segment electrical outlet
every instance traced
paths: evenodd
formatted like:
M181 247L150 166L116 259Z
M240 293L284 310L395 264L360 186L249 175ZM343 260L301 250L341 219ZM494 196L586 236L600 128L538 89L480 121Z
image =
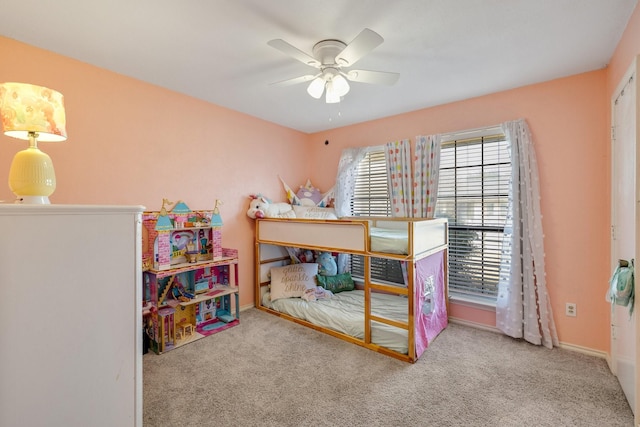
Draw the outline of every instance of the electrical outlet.
M575 303L566 303L566 307L565 314L568 316L572 317L576 317L577 315L577 307Z

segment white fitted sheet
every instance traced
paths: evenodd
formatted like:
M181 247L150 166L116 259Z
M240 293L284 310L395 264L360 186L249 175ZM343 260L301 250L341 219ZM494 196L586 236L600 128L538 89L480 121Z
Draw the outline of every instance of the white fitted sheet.
M299 298L280 299L271 302L269 293L265 294L262 301L264 306L310 322L364 340L364 291L358 290L336 293L332 298L309 302ZM372 314L380 317L407 322L408 302L407 297L379 293L371 293ZM371 338L373 343L404 354L408 354L408 331L400 328L377 322L372 322Z

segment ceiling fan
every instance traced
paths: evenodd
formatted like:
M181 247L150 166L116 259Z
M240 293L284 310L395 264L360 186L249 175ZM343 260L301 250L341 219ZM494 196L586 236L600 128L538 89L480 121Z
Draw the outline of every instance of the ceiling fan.
M391 85L395 84L399 77L398 73L378 71L360 70L346 70L360 59L382 43L384 39L377 33L365 27L349 44L333 39L323 40L315 44L312 50L313 56L307 54L281 39L275 39L268 42L270 46L305 64L320 69L319 73L305 75L273 83L274 86L286 86L311 81L306 91L313 97L319 100L326 88L326 103L340 103L340 98L348 93L350 88L347 81L375 84Z

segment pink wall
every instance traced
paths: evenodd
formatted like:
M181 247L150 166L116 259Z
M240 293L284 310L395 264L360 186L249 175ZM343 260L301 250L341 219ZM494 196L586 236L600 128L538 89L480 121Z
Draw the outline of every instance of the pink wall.
M609 213L608 196L609 180L608 173L609 153L607 125L606 71L601 70L413 112L309 136L313 158L317 160L313 177L317 185L327 187L335 178L337 161L343 148L351 146L378 145L389 141L421 135L450 132L494 125L518 118L526 118L533 133L540 170L543 223L545 238L547 279L560 341L603 351L609 349L608 306L603 297L609 275L609 250L608 229ZM495 316L483 310L475 310L451 304L451 314L475 322L495 325ZM565 302L576 302L579 315L574 318L564 316Z
M52 157L57 177L57 191L51 196L52 204L126 204L143 205L150 210L159 210L164 196L172 201L183 200L193 209L213 209L216 198L222 200L223 246L238 249L240 259L239 276L242 286L241 305L253 303L253 236L254 224L245 214L248 204L248 195L253 192L278 195L284 194L277 178L278 173L296 183L306 178L308 167L300 159L308 159L304 134L213 105L5 38L0 37L0 82L13 81L34 83L56 89L65 96L68 139L65 143L41 143L40 148ZM0 135L0 177L4 177L0 189L0 200L12 200L13 196L5 182L13 155L27 146L26 142Z
M636 9L608 69L592 72L330 131L306 135L36 48L0 37L0 57L5 59L0 70L0 81L23 81L51 87L65 94L69 139L66 143L41 145L54 159L59 187L52 197L53 203L141 204L152 210L159 210L162 197L185 200L193 209L211 209L216 198L223 199L224 245L240 250L241 305L253 303L253 223L245 217L248 193L260 191L273 197L284 195L276 176L280 174L291 186L303 183L311 166L313 183L323 189L333 186L339 154L344 147L382 144L395 139L484 127L519 118L526 118L533 132L540 169L548 286L550 290L560 341L605 352L609 347L608 306L603 297L609 275L609 151L608 132L610 95L635 54L640 53L640 10ZM0 176L8 176L10 161L23 144L0 134ZM453 316L491 325L495 318L489 312L452 305ZM564 302L576 302L579 314L575 319L564 316ZM0 200L13 198L7 186L0 185ZM312 166L299 159L314 159Z

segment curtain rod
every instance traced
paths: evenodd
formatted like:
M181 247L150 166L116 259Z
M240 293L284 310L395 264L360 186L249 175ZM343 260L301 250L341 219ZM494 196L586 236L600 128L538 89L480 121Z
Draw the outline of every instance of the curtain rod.
M504 133L500 133L498 134L493 134L477 136L466 138L458 138L446 140L441 140L441 145L449 145L455 142L457 144L475 143L480 141L481 139L492 141L498 141L505 140L506 137Z
M494 125L485 127L441 134L441 142L447 142L455 140L468 140L475 139L481 137L494 136L498 134L503 135L504 133L501 125Z

